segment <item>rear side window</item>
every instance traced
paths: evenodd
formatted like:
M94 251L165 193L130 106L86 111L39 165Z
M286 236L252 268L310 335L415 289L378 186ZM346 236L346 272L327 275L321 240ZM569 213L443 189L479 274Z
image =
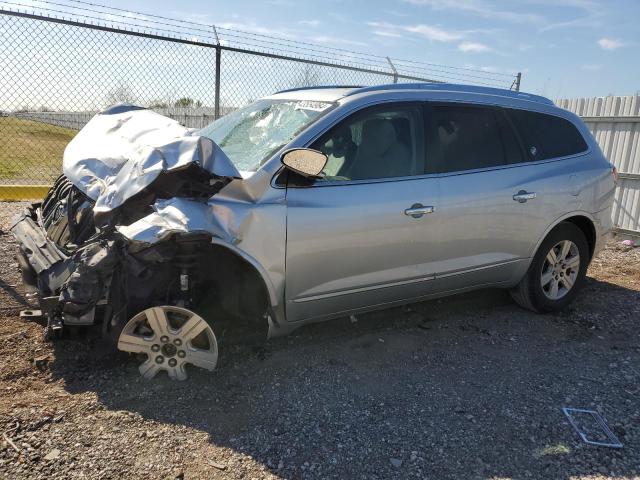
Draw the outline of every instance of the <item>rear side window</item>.
M532 161L549 159L577 154L586 151L588 147L582 135L570 121L556 116L527 111L510 109L507 112L520 134L526 150Z
M427 166L429 173L444 173L507 165L503 142L503 134L500 130L498 112L489 108L466 106L446 106L434 105L429 108L429 129L430 138L427 145ZM517 147L510 137L510 148L513 152Z

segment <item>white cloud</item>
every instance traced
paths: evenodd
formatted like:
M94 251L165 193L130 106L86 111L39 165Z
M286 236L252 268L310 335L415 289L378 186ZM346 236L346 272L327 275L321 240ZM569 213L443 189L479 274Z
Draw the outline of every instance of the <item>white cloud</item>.
M287 39L292 39L298 36L294 33L282 28L270 28L260 25L253 21L249 22L226 22L215 24L222 29L227 29L258 34L263 35L280 37ZM218 33L224 38L224 31ZM233 43L233 39L229 40Z
M415 34L432 41L443 42L452 42L460 40L466 35L466 32L447 30L434 26L422 24L412 25L403 25L385 22L367 22L368 26L373 28L372 33L380 36L393 37L403 37L403 33L407 32Z
M542 23L546 19L540 15L532 13L505 10L483 0L402 0L415 5L423 5L428 6L435 10L455 10L494 19L517 23Z
M481 43L475 42L463 42L458 45L458 50L467 53L480 53L492 51L491 47Z
M297 23L304 26L316 27L320 25L322 23L318 20L302 20Z
M401 34L396 32L384 30L374 30L371 32L375 35L383 37L394 38L402 38Z
M343 38L324 36L317 36L312 38L312 42L313 41L317 43L327 44L348 45L362 47L366 47L367 45L366 43L358 41Z
M615 50L626 45L622 41L615 39L613 39L605 38L604 37L600 39L597 42L600 47L605 50Z
M451 42L459 40L465 36L462 32L451 31L423 24L403 27L403 29L409 32L417 34L432 41L445 42Z

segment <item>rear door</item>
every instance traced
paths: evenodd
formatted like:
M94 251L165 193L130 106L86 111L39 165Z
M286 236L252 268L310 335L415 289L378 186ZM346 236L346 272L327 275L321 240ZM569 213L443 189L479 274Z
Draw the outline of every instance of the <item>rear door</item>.
M441 223L439 240L437 246L437 287L441 292L465 287L507 282L521 271L532 248L549 221L546 212L540 207L546 196L536 181L537 170L525 166L525 153L503 109L485 106L442 103L430 105L429 110L429 137L428 164L440 177L441 199L438 212Z

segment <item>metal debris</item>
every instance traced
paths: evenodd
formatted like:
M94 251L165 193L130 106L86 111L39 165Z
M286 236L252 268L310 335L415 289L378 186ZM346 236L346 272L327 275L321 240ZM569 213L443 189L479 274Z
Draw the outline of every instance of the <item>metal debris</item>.
M20 313L20 318L26 320L34 320L42 318L43 314L42 310L36 309L37 310L30 309L28 310L22 310Z
M598 446L613 448L623 448L622 444L608 426L603 418L598 412L591 410L563 407L562 409L569 421L571 425L585 443ZM586 422L581 423L578 418L580 416L588 416L592 427L596 427L599 431L593 432L593 428L585 432ZM594 433L598 436L594 438Z

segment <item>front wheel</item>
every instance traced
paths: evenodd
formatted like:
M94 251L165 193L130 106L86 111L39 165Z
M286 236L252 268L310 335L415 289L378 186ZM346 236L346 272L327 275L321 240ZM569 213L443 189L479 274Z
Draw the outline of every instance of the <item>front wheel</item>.
M521 307L540 313L551 312L560 310L567 306L574 298L583 284L590 258L589 248L584 234L575 224L564 222L553 229L541 244L525 276L517 286L511 290L511 296Z

